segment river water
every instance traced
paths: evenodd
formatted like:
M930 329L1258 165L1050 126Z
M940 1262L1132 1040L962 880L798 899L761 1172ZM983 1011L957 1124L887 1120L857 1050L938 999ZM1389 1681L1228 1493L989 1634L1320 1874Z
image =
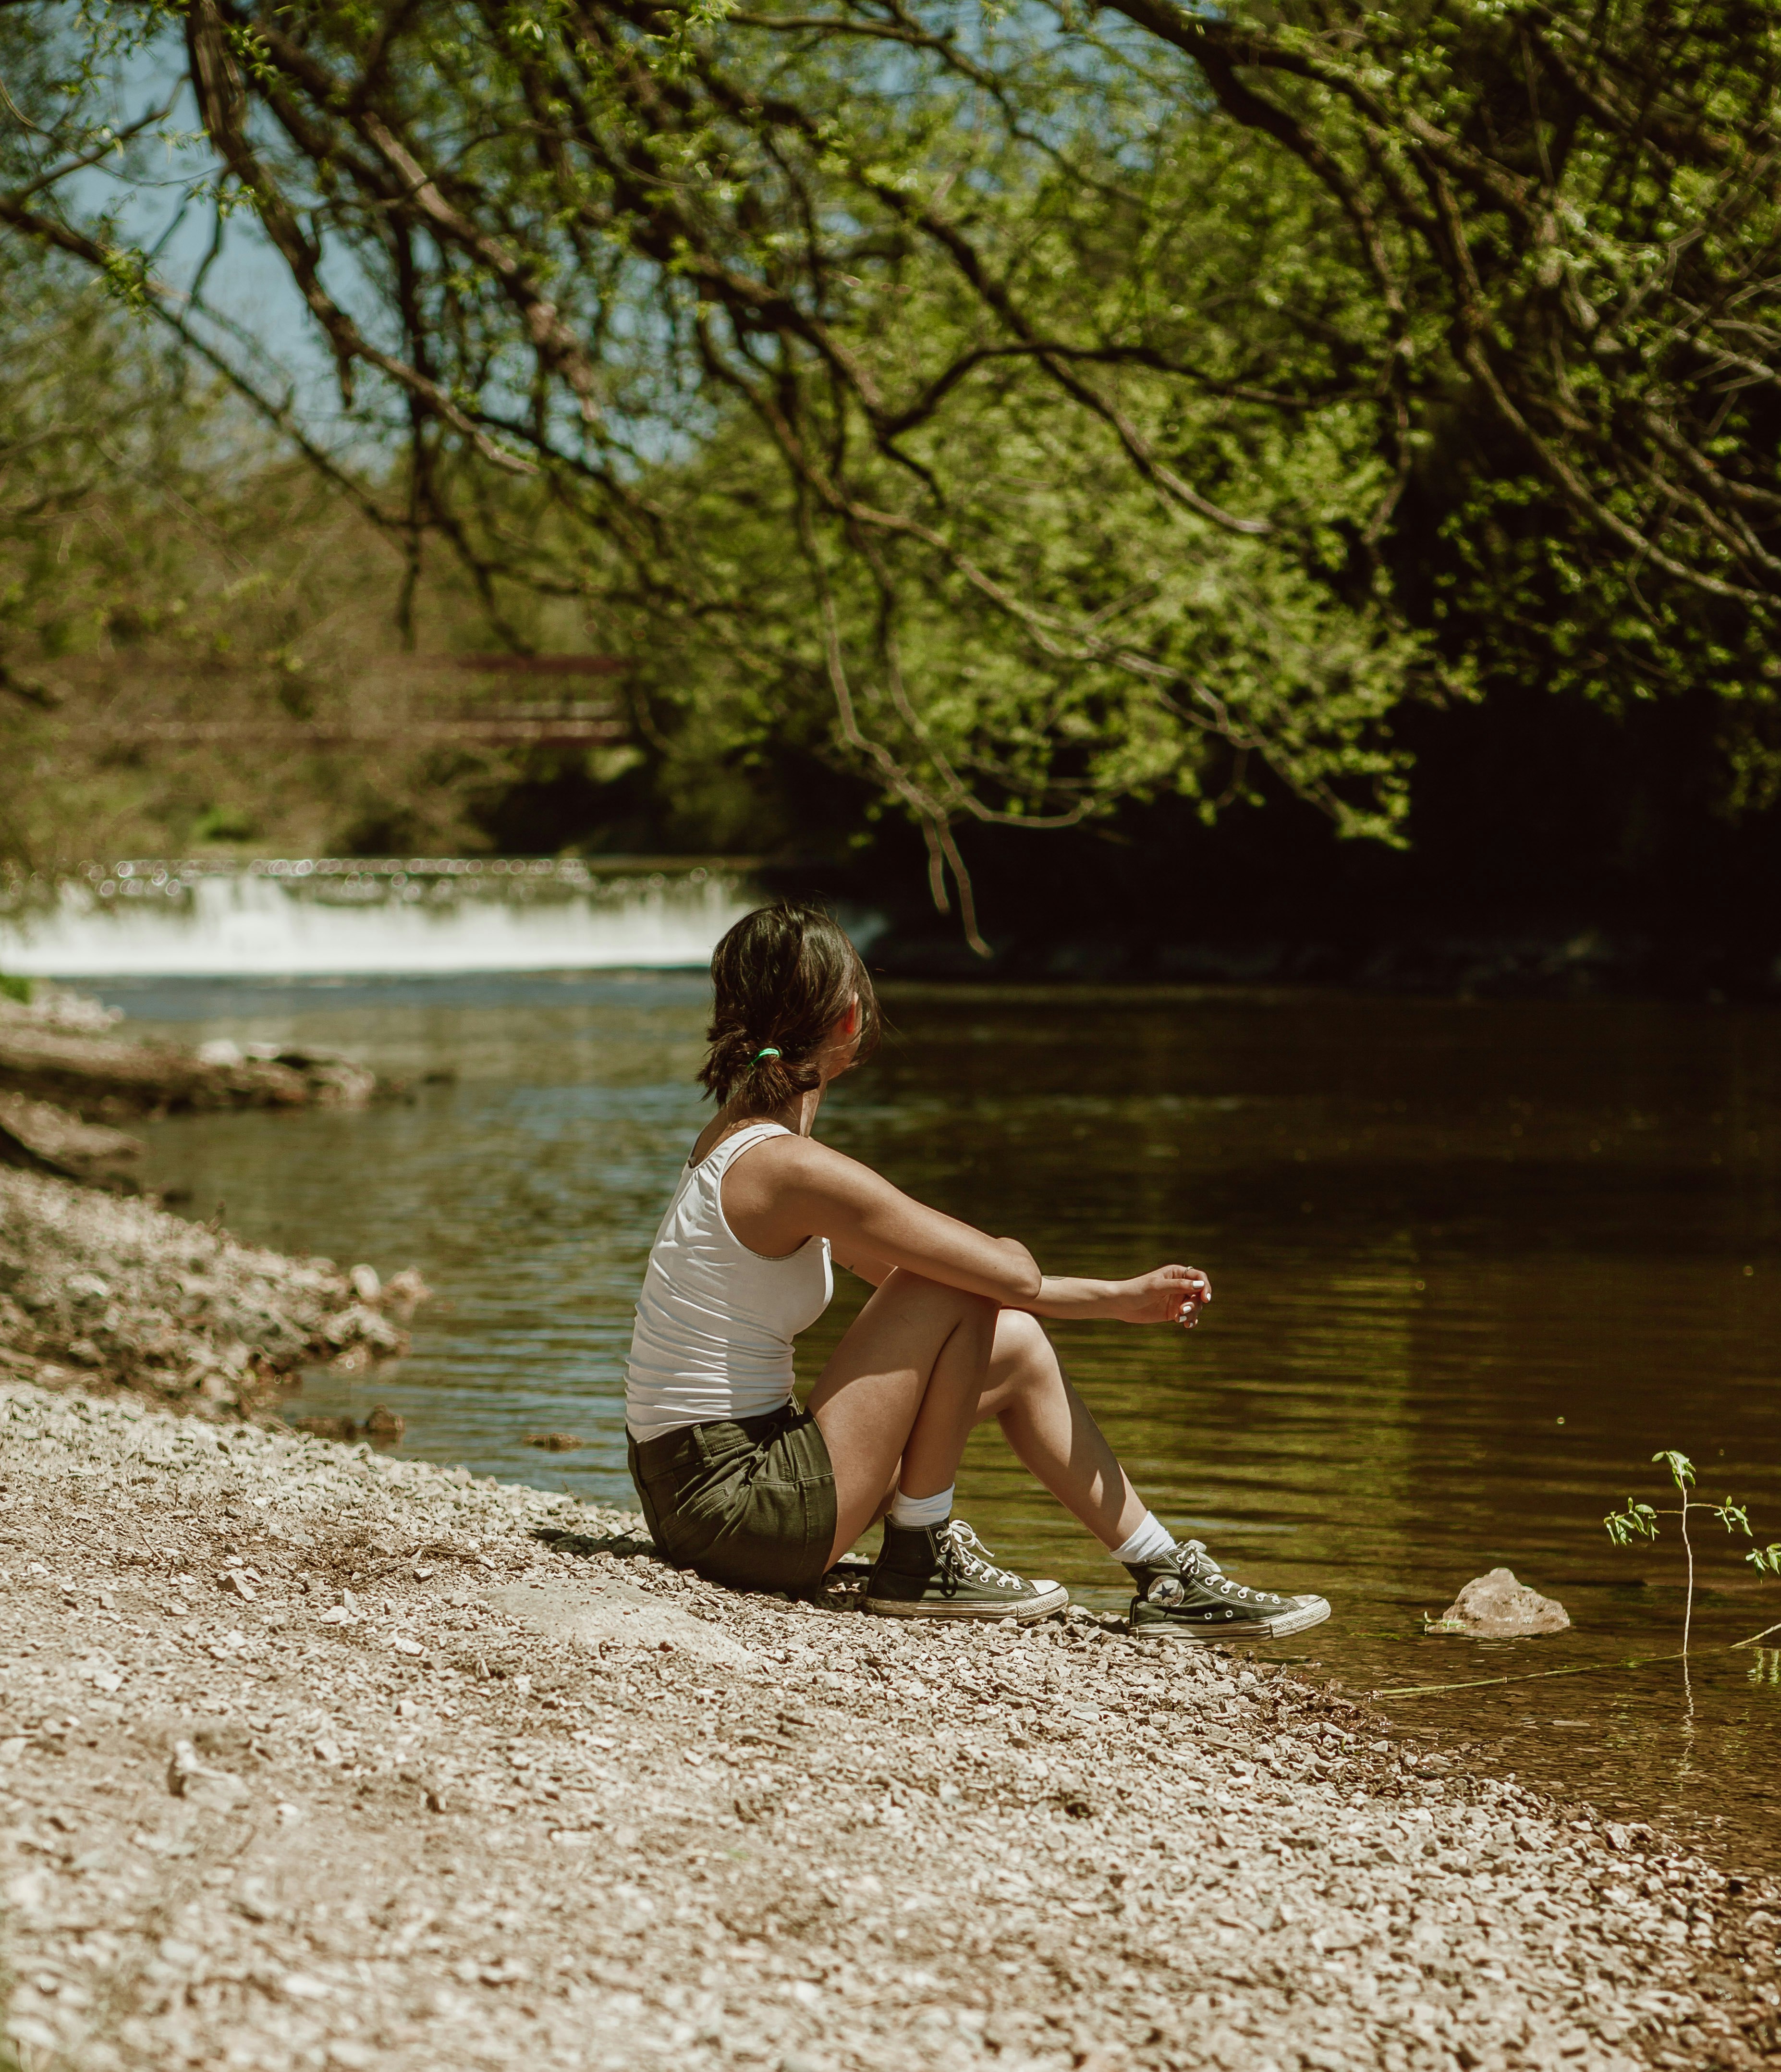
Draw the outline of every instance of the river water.
M1115 1274L1179 1258L1212 1274L1213 1311L1192 1335L1111 1326L1053 1327L1071 1371L1163 1519L1204 1539L1242 1580L1330 1597L1332 1622L1272 1651L1359 1690L1473 1685L1384 1702L1394 1724L1610 1810L1693 1831L1732 1866L1780 1864L1781 1652L1729 1645L1781 1619L1781 1585L1758 1577L1717 1525L1699 1526L1693 1661L1616 1666L1680 1646L1683 1560L1672 1520L1654 1546L1615 1548L1600 1520L1630 1494L1663 1503L1659 1447L1692 1454L1708 1495L1744 1500L1763 1540L1781 1537L1781 1019L1762 1010L1589 1004L1471 1004L1311 996L938 989L897 993L884 1051L831 1095L823 1134L938 1207L1024 1240L1050 1268ZM411 1356L371 1375L309 1376L289 1414L401 1411L408 1453L601 1498L625 1498L621 1391L633 1295L652 1229L694 1132L704 985L693 974L614 972L297 984L141 980L102 987L147 1030L338 1045L420 1085L412 1103L366 1112L178 1118L152 1126L149 1178L248 1237L392 1269L415 1262L439 1294L417 1317ZM961 1507L1001 1559L1061 1577L1091 1606L1122 1603L1120 1572L980 1433L964 1467ZM1467 1578L1500 1564L1566 1604L1574 1630L1541 1640L1487 1644L1421 1633ZM806 1345L812 1374L864 1291L843 1293ZM544 1454L523 1441L544 1429L579 1433L580 1451Z

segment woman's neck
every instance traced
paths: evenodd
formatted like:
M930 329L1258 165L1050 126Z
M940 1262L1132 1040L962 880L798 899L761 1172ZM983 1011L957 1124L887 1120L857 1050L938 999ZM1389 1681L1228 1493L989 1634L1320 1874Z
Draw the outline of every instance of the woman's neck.
M745 1113L734 1103L726 1106L706 1127L696 1142L693 1157L696 1163L729 1136L747 1128L765 1123L775 1123L801 1137L811 1135L824 1089L823 1086L800 1095L795 1101L767 1113Z
M816 1088L800 1094L795 1100L764 1115L737 1116L726 1125L726 1131L757 1122L769 1121L777 1123L801 1137L811 1135L825 1087L820 1084Z

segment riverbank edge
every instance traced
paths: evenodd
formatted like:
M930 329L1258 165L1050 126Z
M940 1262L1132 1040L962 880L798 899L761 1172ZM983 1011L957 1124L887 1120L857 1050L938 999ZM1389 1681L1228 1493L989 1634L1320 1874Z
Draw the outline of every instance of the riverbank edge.
M12 1383L0 1392L0 1947L11 1971L6 2026L29 2072L210 2064L298 2068L753 2066L887 2072L942 2066L1315 2071L1781 2062L1781 1893L1726 1877L1685 1851L1476 1771L1426 1778L1369 1708L1225 1651L1149 1648L1089 1618L971 1630L866 1618L839 1589L803 1603L715 1589L659 1561L632 1514L287 1433Z
M386 1276L366 1261L343 1268L328 1258L295 1258L239 1240L217 1224L191 1223L145 1198L115 1194L63 1177L0 1166L0 1376L51 1386L128 1392L202 1416L267 1416L302 1367L323 1363L355 1371L407 1350L406 1322L430 1291L412 1267Z

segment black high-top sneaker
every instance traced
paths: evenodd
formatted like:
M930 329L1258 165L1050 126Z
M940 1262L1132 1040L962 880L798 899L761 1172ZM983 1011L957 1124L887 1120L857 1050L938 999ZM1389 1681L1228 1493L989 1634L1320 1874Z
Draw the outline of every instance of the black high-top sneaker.
M1138 1588L1129 1614L1134 1636L1206 1643L1217 1641L1278 1639L1300 1632L1328 1619L1332 1608L1324 1598L1309 1595L1289 1597L1237 1585L1225 1575L1200 1541L1191 1540L1145 1561L1126 1564Z
M969 1524L956 1519L939 1527L898 1527L885 1521L882 1548L866 1584L863 1608L871 1614L898 1618L1035 1620L1065 1608L1068 1591L1050 1580L1029 1581L994 1565Z

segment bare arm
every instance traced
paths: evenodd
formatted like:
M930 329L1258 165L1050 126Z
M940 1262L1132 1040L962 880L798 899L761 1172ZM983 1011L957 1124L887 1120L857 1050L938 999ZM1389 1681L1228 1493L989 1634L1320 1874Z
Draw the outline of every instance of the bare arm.
M1191 1329L1211 1298L1209 1281L1196 1269L1172 1265L1124 1282L1065 1276L1044 1276L1036 1299L1003 1305L1057 1321L1109 1318L1136 1323L1176 1323ZM881 1285L894 1268L884 1260L862 1256L843 1258L837 1252L835 1263L876 1287Z
M1054 1320L1106 1318L1136 1323L1178 1323L1190 1329L1211 1298L1209 1280L1200 1270L1173 1264L1129 1280L1118 1281L1062 1276L1044 1276L1037 1298L1011 1305Z
M827 1237L839 1260L908 1270L1012 1306L1036 1298L1042 1279L1029 1252L1016 1240L993 1237L914 1200L861 1163L803 1137L769 1138L743 1154L725 1174L721 1189L724 1216L741 1242L767 1256L782 1256L813 1235Z
M886 1262L860 1256L847 1259L835 1252L834 1264L865 1281L873 1287L881 1286L893 1270Z
M1126 1281L1042 1276L1028 1248L1013 1239L995 1238L914 1200L864 1165L806 1138L772 1138L738 1158L721 1183L724 1215L736 1235L753 1251L782 1257L814 1235L828 1238L837 1261L876 1285L900 1268L1036 1314L1059 1320L1106 1318L1139 1323L1193 1322L1211 1293L1205 1276L1193 1268L1172 1265Z

